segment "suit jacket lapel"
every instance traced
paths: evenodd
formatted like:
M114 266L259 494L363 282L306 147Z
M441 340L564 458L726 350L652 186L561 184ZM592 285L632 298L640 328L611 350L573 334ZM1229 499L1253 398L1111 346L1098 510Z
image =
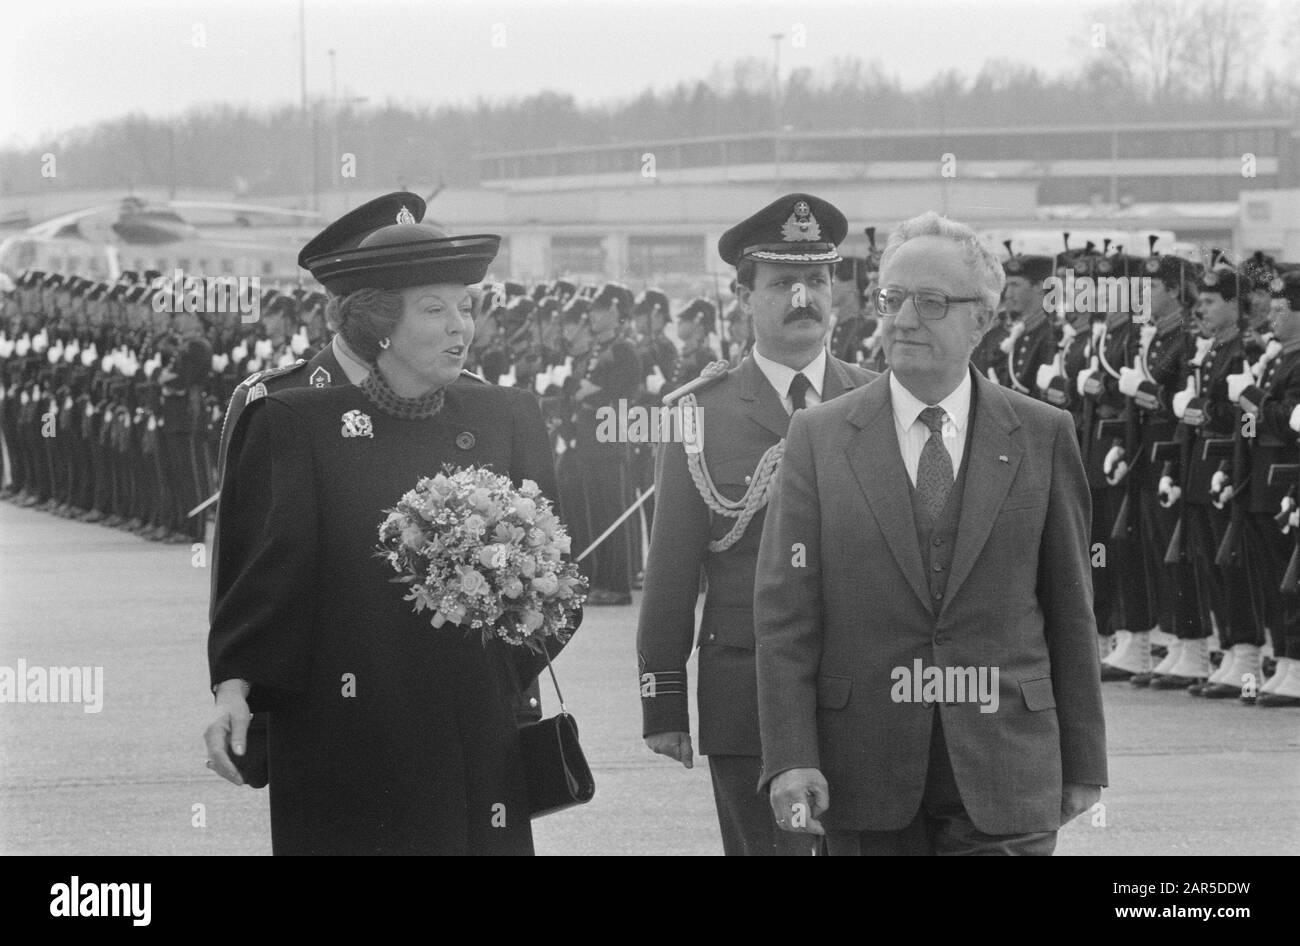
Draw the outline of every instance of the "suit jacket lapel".
M951 569L944 598L945 610L969 575L990 534L994 522L1008 493L1023 457L1021 442L1013 433L1021 425L1002 390L977 372L973 372L974 396L972 401L973 427L969 440L965 486Z
M822 402L830 400L854 388L855 384L842 363L828 353L821 394Z
M865 395L849 416L849 434L844 445L847 461L893 555L909 584L928 612L931 608L930 596L919 548L908 487L909 480L899 447L890 398L887 372L864 388Z
M751 355L747 355L741 366L740 373L740 397L746 404L746 412L751 419L771 432L780 439L785 439L788 430L789 418L781 401L771 384L759 368Z

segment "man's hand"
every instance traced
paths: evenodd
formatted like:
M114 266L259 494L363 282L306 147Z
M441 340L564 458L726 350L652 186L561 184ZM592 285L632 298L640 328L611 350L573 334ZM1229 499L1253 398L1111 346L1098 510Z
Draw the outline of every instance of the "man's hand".
M1073 783L1064 783L1061 808L1061 825L1063 826L1088 810L1100 800L1101 786Z
M671 757L682 764L687 769L693 768L693 747L689 732L665 732L655 734L645 737L646 744L653 752Z
M244 680L233 679L224 681L217 686L214 718L204 732L204 738L208 754L208 767L237 786L245 782L227 753L228 749L238 756L243 756L247 746L247 733L251 717L247 702L248 685Z
M824 835L826 831L817 820L829 807L829 796L828 785L820 770L813 768L798 768L782 772L771 781L769 799L777 825L783 830L791 832Z

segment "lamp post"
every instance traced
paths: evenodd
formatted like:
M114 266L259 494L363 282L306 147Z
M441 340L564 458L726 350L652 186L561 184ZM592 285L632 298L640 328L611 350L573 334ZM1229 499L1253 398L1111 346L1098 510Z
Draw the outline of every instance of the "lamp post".
M785 34L777 33L771 35L774 52L773 87L773 136L774 158L774 177L778 190L781 177L781 99L780 76L780 46Z

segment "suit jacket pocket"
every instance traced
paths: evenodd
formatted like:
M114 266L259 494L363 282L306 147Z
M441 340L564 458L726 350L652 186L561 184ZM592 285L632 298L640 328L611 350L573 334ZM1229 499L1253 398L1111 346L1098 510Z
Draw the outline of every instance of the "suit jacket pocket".
M752 651L755 649L753 613L751 609L719 607L705 610L701 623L699 646L719 645L739 648Z
M1011 493L998 511L1003 512L1012 510L1039 507L1047 505L1049 498L1049 491L1045 489L1038 489L1021 493Z
M1052 681L1050 676L1021 682L1021 688L1026 707L1031 711L1037 711L1054 708L1056 703Z
M819 708L834 709L841 709L846 706L851 692L853 682L851 678L832 675L818 675L817 704Z

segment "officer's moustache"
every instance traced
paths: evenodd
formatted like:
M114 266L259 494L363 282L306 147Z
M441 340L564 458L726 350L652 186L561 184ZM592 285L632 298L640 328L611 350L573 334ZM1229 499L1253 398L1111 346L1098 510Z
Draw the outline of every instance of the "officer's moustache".
M822 316L815 308L808 306L793 308L786 316L784 320L784 324L788 324L803 319L810 319L816 321L822 321Z

